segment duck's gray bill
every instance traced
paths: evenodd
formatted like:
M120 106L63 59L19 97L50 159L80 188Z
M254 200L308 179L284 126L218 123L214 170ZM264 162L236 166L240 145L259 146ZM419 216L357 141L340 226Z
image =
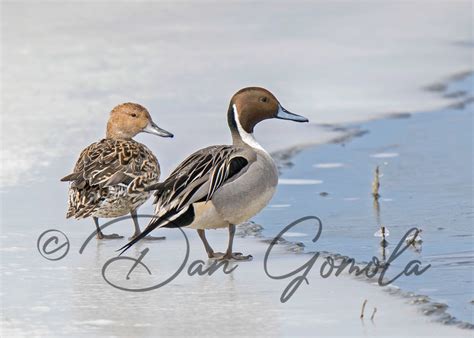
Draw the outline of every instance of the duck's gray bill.
M175 136L171 133L159 127L153 122L152 121L143 129L143 133L144 132L156 135L163 137L171 137Z
M278 114L277 112L276 118L280 119L296 121L297 122L307 122L310 121L306 118L302 116L292 113L288 111L280 105L279 104Z

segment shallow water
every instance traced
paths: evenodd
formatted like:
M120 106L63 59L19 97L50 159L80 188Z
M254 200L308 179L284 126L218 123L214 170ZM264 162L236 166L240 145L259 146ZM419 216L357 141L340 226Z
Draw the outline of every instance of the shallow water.
M282 180L301 182L322 181L317 185L281 185L269 208L256 217L257 221L273 224L273 228L266 228L267 235L274 235L285 225L301 216L316 215L323 220L323 233L316 245L311 242L316 230L298 226L291 230L300 234L287 239L302 241L308 251L327 251L350 256L359 261L370 261L373 255L382 259L380 239L373 236L381 223L390 230L386 252L387 258L405 232L415 226L421 228L424 242L418 248L408 250L392 264L394 272L387 276L395 276L410 260L419 259L424 265L431 264L431 268L421 276L401 277L394 284L405 290L430 296L433 300L449 305L448 312L463 321L473 323L474 298L473 175L472 166L473 144L473 103L467 105L443 109L433 112L413 115L408 118L380 120L353 126L368 132L364 135L341 144L330 144L303 151L293 158L291 170L283 171ZM462 90L466 99L473 94L473 75L450 85L444 95L449 95ZM371 195L371 185L376 165L380 166L381 183L378 212Z

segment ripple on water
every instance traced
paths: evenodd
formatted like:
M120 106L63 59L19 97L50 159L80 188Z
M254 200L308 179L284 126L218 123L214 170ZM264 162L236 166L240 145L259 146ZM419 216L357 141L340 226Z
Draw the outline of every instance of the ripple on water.
M279 180L279 184L282 185L311 185L322 184L323 182L322 180L308 179L290 179L280 178Z
M102 319L95 319L97 320L92 320L76 322L76 324L83 325L101 326L105 326L112 325L116 324L116 322L112 320Z
M309 235L305 233L295 232L285 232L284 237L304 237Z
M46 306L35 306L31 307L31 310L37 312L48 312L52 309L50 307Z
M379 153L371 154L370 157L375 158L391 158L398 157L399 155L399 153L391 152L393 153L387 152L381 152L383 153Z
M344 164L343 163L339 163L335 162L337 163L322 163L314 164L313 167L315 168L322 169L326 169L339 168L344 166Z
M271 208L286 208L291 206L291 204L272 204L268 206Z

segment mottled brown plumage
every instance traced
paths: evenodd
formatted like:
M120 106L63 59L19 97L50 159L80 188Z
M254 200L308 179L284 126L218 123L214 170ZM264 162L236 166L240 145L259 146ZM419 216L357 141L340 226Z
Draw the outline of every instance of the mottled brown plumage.
M69 192L69 208L66 217L83 218L92 216L101 218L116 217L122 216L136 209L150 197L150 193L144 190L146 186L157 183L160 176L160 167L156 158L148 148L142 144L132 140L124 140L105 139L92 144L83 150L75 166L73 174L67 176L61 181L72 181Z
M156 126L147 110L143 107L134 103L125 103L114 108L111 112L107 127L106 138L92 144L82 151L72 173L60 180L71 182L69 190L67 218L72 217L79 219L89 217L93 217L97 227L98 238L105 238L98 226L97 218L106 218L119 217L131 213L134 218L135 230L135 236L140 233L136 217L136 209L144 203L152 194L144 189L149 186L158 183L160 175L160 167L157 159L146 146L131 139L139 132L147 132L162 136L173 137L170 133ZM111 238L118 238L117 234Z

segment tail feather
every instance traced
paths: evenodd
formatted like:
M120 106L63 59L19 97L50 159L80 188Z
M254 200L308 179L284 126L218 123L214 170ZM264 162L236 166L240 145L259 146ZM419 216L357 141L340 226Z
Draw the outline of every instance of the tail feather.
M168 227L183 227L189 225L192 221L194 217L194 211L192 205L187 208L179 211L173 210L169 211L162 216L152 220L150 224L136 237L116 251L120 251L119 257L121 255L131 247L151 232L157 228Z
M77 172L68 175L60 179L60 181L65 182L70 181L74 181L82 177L82 174Z
M136 237L134 238L129 242L125 245L116 251L120 251L119 256L121 255L136 243L147 235L156 228L157 228L159 224L161 219L159 219L151 224L150 224Z

